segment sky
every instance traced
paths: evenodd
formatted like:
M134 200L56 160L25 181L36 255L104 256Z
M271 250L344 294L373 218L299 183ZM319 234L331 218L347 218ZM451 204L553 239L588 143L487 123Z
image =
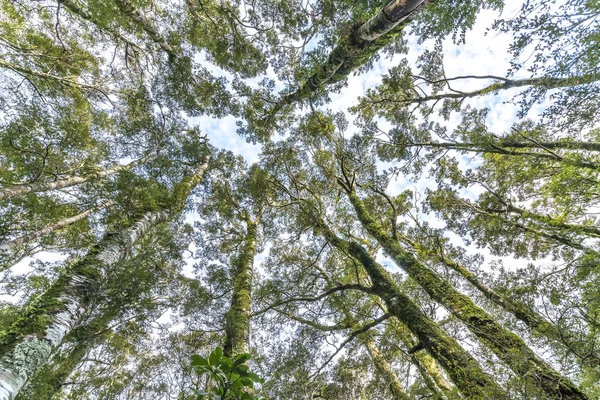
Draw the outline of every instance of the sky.
M490 75L505 76L508 69L510 57L507 50L511 42L511 35L486 32L496 18L513 16L521 8L522 0L507 0L502 15L498 11L486 10L481 12L473 29L466 32L466 44L454 44L450 38L444 41L444 67L448 77L467 75ZM356 104L358 100L367 90L376 86L388 69L397 65L402 58L406 57L413 66L424 49L433 47L433 41L428 41L419 46L414 35L408 35L408 54L396 55L391 58L382 56L368 72L349 76L346 87L339 93L331 93L331 102L326 105L332 112L345 112L348 120L352 121L353 117L347 112L348 108ZM226 149L241 155L250 163L258 161L260 152L260 145L251 144L237 134L236 119L231 116L220 118L202 116L188 120L190 125L199 127L210 139L211 144L216 147ZM507 90L495 95L490 95L467 100L467 103L479 107L491 107L488 118L488 124L496 133L506 132L515 120L517 110L517 106L507 103L518 90ZM433 184L433 180L424 178L416 182L398 181L392 182L388 190L390 194L397 194L409 188L421 193ZM482 87L491 82L483 80L467 80L454 83L453 88L466 91ZM46 261L58 261L66 258L65 254L43 252L37 256ZM28 271L29 259L25 259L12 270L22 272ZM231 79L231 74L217 68L211 68L213 74ZM441 227L443 223L430 216L424 218L435 226ZM460 160L466 169L473 160L464 155ZM350 123L348 134L356 133L358 128ZM270 78L276 79L274 71L266 71ZM265 252L257 257L258 265L264 258ZM185 219L192 222L198 216L190 215ZM465 194L470 197L474 197L479 193L475 192ZM455 235L454 239L458 245L461 240ZM276 88L280 90L284 86L279 83ZM196 56L202 61L203 55ZM0 295L0 300L8 297Z
M466 43L457 45L449 38L443 42L444 56L444 67L448 77L468 75L486 75L505 76L510 66L508 49L512 39L510 35L486 31L498 17L508 18L516 14L524 2L520 0L508 0L502 13L492 10L485 10L480 13L474 27L466 33ZM359 98L365 94L367 90L376 86L381 82L382 76L406 57L415 69L418 56L426 49L432 49L435 41L431 40L419 45L414 35L409 35L408 40L408 54L398 54L391 58L382 55L369 72L349 76L346 86L338 93L330 93L331 102L324 106L334 112L344 112L349 122L354 119L347 111L349 107L357 104ZM241 155L250 163L258 161L261 146L248 143L236 133L236 119L232 116L219 119L208 116L203 116L190 122L198 125L203 132L208 134L211 142L214 146L230 150ZM515 121L518 106L508 102L520 89L504 90L498 94L469 99L465 102L479 108L487 107L491 109L487 121L492 130L498 133L507 132ZM399 180L391 183L387 190L394 195L411 188L422 194L435 183L425 175L415 183ZM468 91L487 86L491 80L472 79L453 82L453 88L463 91ZM461 157L461 163L465 169L476 166L468 155ZM436 227L442 227L444 223L431 215L423 218ZM461 193L469 198L474 198L480 193L475 189ZM525 266L526 260L518 260L510 264L515 268ZM455 244L462 244L462 240L456 235L449 234ZM347 135L356 133L359 129L351 123ZM381 256L380 259L394 271L399 270ZM271 78L277 79L273 71L267 71ZM259 264L264 258L264 252L256 260ZM456 114L449 126L458 122ZM490 260L494 259L487 251L483 252ZM229 77L227 73L217 71L222 76ZM517 73L515 77L529 76ZM482 251L472 248L471 252ZM534 106L532 113L537 112Z

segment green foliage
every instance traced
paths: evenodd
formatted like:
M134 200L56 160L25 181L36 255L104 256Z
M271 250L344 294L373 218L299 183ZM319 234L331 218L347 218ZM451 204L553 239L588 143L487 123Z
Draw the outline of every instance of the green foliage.
M239 354L233 359L223 355L223 349L218 347L212 351L207 359L199 355L195 355L191 356L191 365L199 378L206 378L204 390L196 389L192 389L198 400L228 400L259 400L260 398L252 394L255 383L264 383L264 380L254 373L250 371L246 362L252 357L246 353Z

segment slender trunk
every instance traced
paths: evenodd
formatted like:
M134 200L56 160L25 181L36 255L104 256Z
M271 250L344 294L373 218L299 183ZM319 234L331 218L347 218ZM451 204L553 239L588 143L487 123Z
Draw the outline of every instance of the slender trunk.
M377 370L383 377L385 381L389 386L394 399L399 400L409 400L410 398L405 389L387 361L382 355L376 344L368 334L359 334L359 339L365 346Z
M452 384L446 378L433 357L426 351L420 351L409 354L413 364L417 367L427 387L440 399L447 399L446 394L453 390ZM396 319L391 319L391 327L403 343L405 348L410 349L414 348L419 344L406 326ZM384 312L389 312L382 303L378 303Z
M546 238L552 240L569 247L586 252L595 253L598 252L578 242L572 240L565 236L562 236L555 233L549 233L515 221L504 218L496 212L491 212L467 200L455 197L446 197L448 201L452 201L458 204L462 204L475 212L475 213L487 216L494 219L523 231L531 233L537 236Z
M356 68L364 64L381 48L391 43L408 23L417 16L428 0L392 0L387 5L368 21L354 29L351 33L341 39L330 54L326 62L296 91L282 98L269 112L269 119L279 112L283 106L292 104L307 98L312 94L324 86L338 82L345 78Z
M558 373L552 367L537 356L525 343L521 337L506 329L489 314L478 306L467 296L457 291L446 281L442 279L433 271L421 263L410 253L403 248L392 236L388 235L376 221L371 217L363 203L354 190L344 183L342 183L362 225L372 237L376 239L388 255L436 301L445 306L455 317L464 322L468 329L474 334L518 375L522 377L533 385L541 388L550 398L573 399L586 399L585 395L567 378Z
M0 67L3 67L21 75L33 76L39 78L53 81L59 84L81 90L103 91L101 87L78 82L76 77L70 76L59 76L44 72L38 71L22 66L17 65L0 59Z
M103 204L92 208L72 217L66 218L54 224L49 225L40 230L14 239L1 245L0 246L0 252L4 252L11 251L23 245L47 235L55 231L63 228L84 219L93 213L97 212L114 204L114 201L110 200Z
M566 223L550 216L531 212L509 204L506 211L517 214L521 217L544 223L545 224L552 228L567 230L574 233L582 233L594 237L600 237L600 230L598 227Z
M510 150L510 148L514 148L548 150L552 148L561 148L557 142L554 147L547 147L543 145L548 144L552 145L552 143L540 143L540 146L533 145L528 147L523 143L499 144L478 145L467 143L449 143L429 142L427 143L421 143L399 144L398 147L422 147L439 148L470 152L498 154L509 156L517 156L521 157L526 156L552 160L561 162L568 165L595 170L600 170L600 163L579 160L568 157L566 158L552 152L529 152ZM575 143L579 145L584 145L585 143L579 142ZM590 146L591 150L595 146ZM516 144L521 146L514 146Z
M368 332L358 335L358 339L366 348L374 364L376 369L389 386L394 399L399 400L408 400L410 399L404 387L390 365L380 351L372 337L371 337ZM333 305L344 314L344 319L354 332L361 328L358 322L351 314L346 307L342 298L334 295L332 298ZM329 285L333 287L335 286L333 281L327 277Z
M543 316L520 302L514 301L503 296L484 283L471 271L465 266L439 254L435 254L431 251L423 248L409 241L409 244L426 257L436 259L456 272L464 278L476 288L489 300L507 312L511 313L515 318L523 322L533 331L557 343L566 347L579 358L583 361L590 358L598 359L597 356L590 354L586 351L578 351L580 346L570 341L567 334L559 329L556 325L549 321Z
M235 357L240 354L249 352L250 317L253 265L257 247L257 221L253 221L246 219L247 230L243 245L242 252L236 261L233 291L231 305L226 317L224 354L229 357Z
M389 274L363 247L354 242L344 240L336 236L321 218L316 218L316 224L318 228L329 243L355 258L360 262L371 279L373 292L383 300L389 312L407 326L418 339L422 345L440 364L446 371L459 390L469 399L507 399L506 394L488 374L484 372L478 362L451 337L441 329L435 322L428 318L410 298L402 293Z
M171 45L169 45L151 21L143 15L127 0L114 0L121 12L126 15L140 28L147 33L154 43L155 43L164 51L168 54L170 60L177 58L175 51Z
M28 379L42 366L46 363L52 351L60 345L67 334L81 322L97 290L112 267L129 255L135 242L145 235L152 226L167 221L183 210L187 198L191 190L201 180L208 163L204 162L193 176L187 176L175 187L170 203L163 209L146 213L143 217L118 232L108 232L94 248L82 259L68 268L43 294L31 302L22 315L11 327L0 333L0 400L9 400L14 399Z
M585 75L563 78L543 77L511 80L503 78L499 81L481 89L469 92L463 92L443 93L425 96L412 99L398 100L382 99L380 102L390 101L407 105L416 103L420 104L428 101L432 101L448 99L462 99L475 97L503 90L514 88L530 86L539 87L546 89L554 89L593 83L599 80L598 75Z
M122 171L127 171L150 160L153 157L149 155L125 165L119 165L115 167L99 171L92 176L85 177L79 176L73 176L69 178L53 182L44 182L16 185L0 189L0 200L5 200L19 196L31 192L40 192L59 189L78 185L88 181L93 177L104 178Z

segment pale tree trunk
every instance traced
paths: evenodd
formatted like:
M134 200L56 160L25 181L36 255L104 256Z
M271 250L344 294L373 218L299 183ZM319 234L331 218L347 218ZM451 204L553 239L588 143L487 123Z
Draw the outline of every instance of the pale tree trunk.
M40 230L14 239L1 245L0 246L0 253L11 251L30 242L40 238L65 227L73 224L88 217L89 215L111 206L115 201L109 200L103 204L89 209L79 214L72 217L66 218L54 224L49 225Z
M436 396L436 398L443 399L447 398L446 394L453 390L452 384L447 380L436 361L426 350L410 353L409 356L412 363L416 366L426 385ZM397 319L391 318L390 323L392 331L397 335L404 345L406 349L413 349L418 345L418 341L414 337L408 328ZM376 302L383 312L387 314L388 310L379 298Z
M102 87L79 82L78 82L76 77L70 76L60 76L38 71L22 66L5 61L0 59L0 67L8 69L18 74L32 76L46 80L50 80L62 85L74 88L80 90L102 91Z
M41 192L75 186L86 182L94 177L104 178L122 171L127 171L150 160L153 157L149 155L134 161L126 165L121 165L100 171L93 175L88 177L74 176L65 179L52 182L43 182L27 184L16 185L0 189L0 200L5 200L19 196L31 192Z
M357 243L344 240L336 236L320 217L315 216L316 227L329 243L355 258L362 264L372 283L372 292L383 300L390 313L408 327L419 340L423 348L427 350L440 364L446 371L460 392L470 399L507 399L506 394L486 372L481 367L475 359L433 321L427 317L411 299L402 292L385 269L361 246Z
M365 346L378 372L383 376L385 381L389 386L394 399L399 400L411 400L404 387L391 367L380 351L373 339L367 334L359 334L359 339Z
M151 38L153 42L157 44L161 49L167 53L170 59L175 59L177 56L172 46L168 44L151 21L149 20L143 15L127 0L114 0L121 12L127 16Z
M269 111L270 119L284 106L306 99L314 92L324 86L338 82L345 78L356 68L362 65L381 48L389 44L396 38L395 34L400 32L411 20L415 18L426 4L427 0L392 0L374 16L345 37L340 38L337 45L330 54L326 62L303 84L294 92L285 96Z
M237 355L249 352L251 296L254 258L257 250L257 221L252 221L248 218L245 219L247 229L241 253L235 263L233 290L231 305L226 315L224 354L229 357L235 358Z
M391 102L405 104L405 105L414 104L419 104L430 101L437 101L447 99L462 99L475 97L497 92L501 90L523 87L539 87L547 90L594 83L600 79L597 74L590 75L567 77L563 78L543 77L520 79L510 79L493 76L487 77L471 76L473 77L466 76L465 79L472 78L486 78L498 80L497 82L483 88L469 92L442 93L413 98L408 98L405 100L390 100ZM459 78L451 78L447 80L455 80ZM599 146L590 146L597 148ZM441 80L438 83L446 80ZM383 102L387 101L384 98Z
M362 201L351 186L344 182L340 181L363 227L382 247L388 256L426 291L432 299L444 306L491 350L519 376L530 383L534 387L538 387L551 398L572 399L587 399L584 393L567 378L561 375L532 351L518 335L502 326L488 313L479 307L467 296L454 289L450 283L442 279L433 271L418 261L412 254L405 250L395 238L385 232L379 223L374 220L368 212Z
M59 357L54 357L52 362L58 365L46 365L38 371L22 392L16 398L16 400L50 400L57 399L57 396L68 379L93 347L96 344L103 341L111 331L105 325L103 330L95 336L81 338L79 334L72 347ZM69 335L86 329L88 325L78 328ZM101 328L97 324L95 328Z
M527 147L522 143L514 143L522 146L503 145L494 143L487 145L483 144L479 145L467 143L454 143L431 142L427 143L418 143L398 144L397 147L423 147L444 149L468 152L498 154L513 157L531 157L555 161L568 165L580 168L585 168L595 170L600 170L600 163L581 160L562 156L551 151L549 147L545 148L540 146L538 147L531 146ZM514 148L525 149L535 149L542 150L538 152L513 150ZM575 142L575 145L582 144L579 142Z
M191 190L201 179L207 167L207 160L198 169L193 176L187 176L175 187L169 204L164 209L147 213L129 227L116 232L109 231L93 249L78 262L69 267L42 295L31 302L17 321L6 330L0 333L0 400L13 400L28 379L47 362L51 352L59 346L67 334L82 321L97 290L112 267L130 254L135 243L146 234L152 226L169 220L184 209L186 200Z

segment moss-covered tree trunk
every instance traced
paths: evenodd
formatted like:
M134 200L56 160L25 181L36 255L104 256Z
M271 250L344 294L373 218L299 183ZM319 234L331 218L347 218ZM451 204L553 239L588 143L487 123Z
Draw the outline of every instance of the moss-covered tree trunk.
M545 337L563 346L567 343L567 347L573 351L577 351L579 347L576 343L572 343L566 333L539 313L522 303L508 298L497 292L479 279L476 274L463 265L442 255L436 254L429 250L419 247L417 243L409 243L421 254L428 258L432 258L441 262L456 272L464 278L476 288L489 300L527 325L531 330L537 334Z
M317 228L329 243L358 260L364 268L371 280L373 293L382 299L390 313L404 323L418 339L422 346L440 363L460 392L469 399L507 399L506 394L486 372L481 367L475 359L433 321L427 317L411 299L402 292L385 269L361 246L357 242L343 240L335 235L322 219L315 218Z
M324 64L320 66L314 74L294 92L283 97L270 111L271 116L275 115L283 106L292 104L307 98L312 94L324 86L338 82L345 78L356 68L362 65L379 50L392 42L409 22L417 16L422 7L426 4L426 0L392 0L387 5L368 21L356 27L345 36L341 38L336 46L332 51Z
M468 329L475 335L519 376L533 388L539 387L541 391L540 396L545 395L553 399L587 399L582 391L567 378L560 374L535 354L525 343L521 337L506 329L500 324L488 313L479 307L467 296L457 291L446 281L442 279L433 271L421 263L409 252L405 250L395 238L387 234L369 213L365 206L352 187L348 186L345 182L340 182L344 188L355 210L359 220L368 233L379 243L387 254L436 301L445 306L455 317L464 322Z
M122 171L127 171L150 160L153 157L149 155L134 161L126 165L121 166L121 165L111 168L99 171L91 176L86 177L74 176L64 179L51 182L41 182L11 186L0 189L0 200L4 200L32 192L40 192L65 188L75 186L86 182L92 178L104 178Z
M453 390L452 384L447 380L434 358L424 349L423 350L409 354L412 363L416 366L426 385L438 398L442 399L446 398L446 395ZM396 336L397 335L407 349L414 349L418 344L408 328L397 319L390 319L390 326ZM384 311L387 312L387 308L383 307Z
M64 353L53 357L52 364L48 364L38 371L22 392L17 396L16 400L28 400L32 399L41 400L50 400L55 399L69 377L90 351L95 345L104 340L111 331L107 327L108 321L101 318L89 324L78 327L68 335L67 340L74 341L73 346Z
M86 256L76 263L68 267L47 290L28 305L18 320L10 327L0 333L0 400L13 400L31 376L48 361L50 354L60 345L67 334L81 322L99 287L112 267L129 255L135 242L144 236L152 226L167 221L182 211L191 190L201 179L207 167L207 160L193 175L184 177L174 189L170 202L162 209L146 213L139 220L131 222L128 227L121 228L119 232L108 231Z
M254 259L257 249L257 221L253 221L246 217L246 233L241 253L237 258L235 263L233 289L231 305L226 315L224 354L229 357L234 357L242 353L247 353L249 350L250 328L250 315L253 269Z

